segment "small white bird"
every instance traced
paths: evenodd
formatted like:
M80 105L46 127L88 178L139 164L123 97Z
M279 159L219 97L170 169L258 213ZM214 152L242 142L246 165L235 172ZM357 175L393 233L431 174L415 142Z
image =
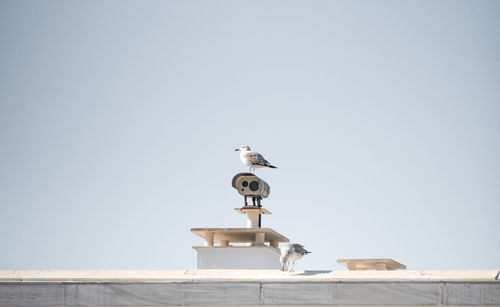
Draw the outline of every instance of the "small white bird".
M288 271L289 262L292 261L293 263L292 268L289 272L293 272L294 266L295 261L301 258L306 254L311 253L311 252L306 250L303 245L293 243L283 246L281 249L280 263L282 264L282 271Z
M250 171L251 173L253 168L254 172L256 168L268 167L269 168L276 168L278 167L272 165L260 154L256 152L251 151L250 147L246 145L244 145L239 148L234 150L236 151L240 151L240 158L242 162L246 165L250 167Z

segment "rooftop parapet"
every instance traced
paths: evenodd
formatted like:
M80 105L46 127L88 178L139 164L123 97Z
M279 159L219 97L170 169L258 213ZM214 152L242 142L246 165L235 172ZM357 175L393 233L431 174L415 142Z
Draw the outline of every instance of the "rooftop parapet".
M189 270L185 271L0 271L0 306L202 306L230 306L234 305L257 306L271 305L276 306L300 305L305 306L334 305L355 305L404 306L427 305L431 306L454 305L472 306L483 305L500 305L500 282L497 278L499 270L441 271L300 271L294 273L282 272L278 270Z

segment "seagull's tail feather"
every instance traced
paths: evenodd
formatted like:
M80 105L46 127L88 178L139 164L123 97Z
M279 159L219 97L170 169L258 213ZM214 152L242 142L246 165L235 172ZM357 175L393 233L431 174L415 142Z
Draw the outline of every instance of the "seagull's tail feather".
M251 164L254 165L259 165L265 167L273 168L277 168L277 167L272 165L269 163L264 162L264 163L255 162Z

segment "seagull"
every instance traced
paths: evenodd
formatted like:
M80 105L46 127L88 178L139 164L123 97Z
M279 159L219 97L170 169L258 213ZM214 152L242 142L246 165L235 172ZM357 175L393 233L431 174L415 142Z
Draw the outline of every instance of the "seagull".
M240 158L242 162L246 165L250 167L250 171L251 173L253 168L254 172L256 168L268 167L271 168L276 168L278 167L272 165L260 154L256 152L251 151L250 147L246 145L244 145L239 148L234 150L236 151L240 151Z
M281 254L280 261L282 265L282 271L288 271L289 262L291 261L293 262L292 269L288 272L293 272L294 265L295 261L301 258L306 254L311 253L310 251L305 250L304 246L303 245L292 243L294 244L288 244L282 247L281 250Z

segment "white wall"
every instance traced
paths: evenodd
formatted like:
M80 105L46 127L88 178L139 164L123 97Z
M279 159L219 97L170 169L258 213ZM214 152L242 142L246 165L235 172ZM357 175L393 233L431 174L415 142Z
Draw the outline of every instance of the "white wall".
M278 249L268 246L232 246L222 247L218 246L212 247L205 247L198 246L193 247L197 252L197 269L281 269L281 265L279 261L280 253Z

